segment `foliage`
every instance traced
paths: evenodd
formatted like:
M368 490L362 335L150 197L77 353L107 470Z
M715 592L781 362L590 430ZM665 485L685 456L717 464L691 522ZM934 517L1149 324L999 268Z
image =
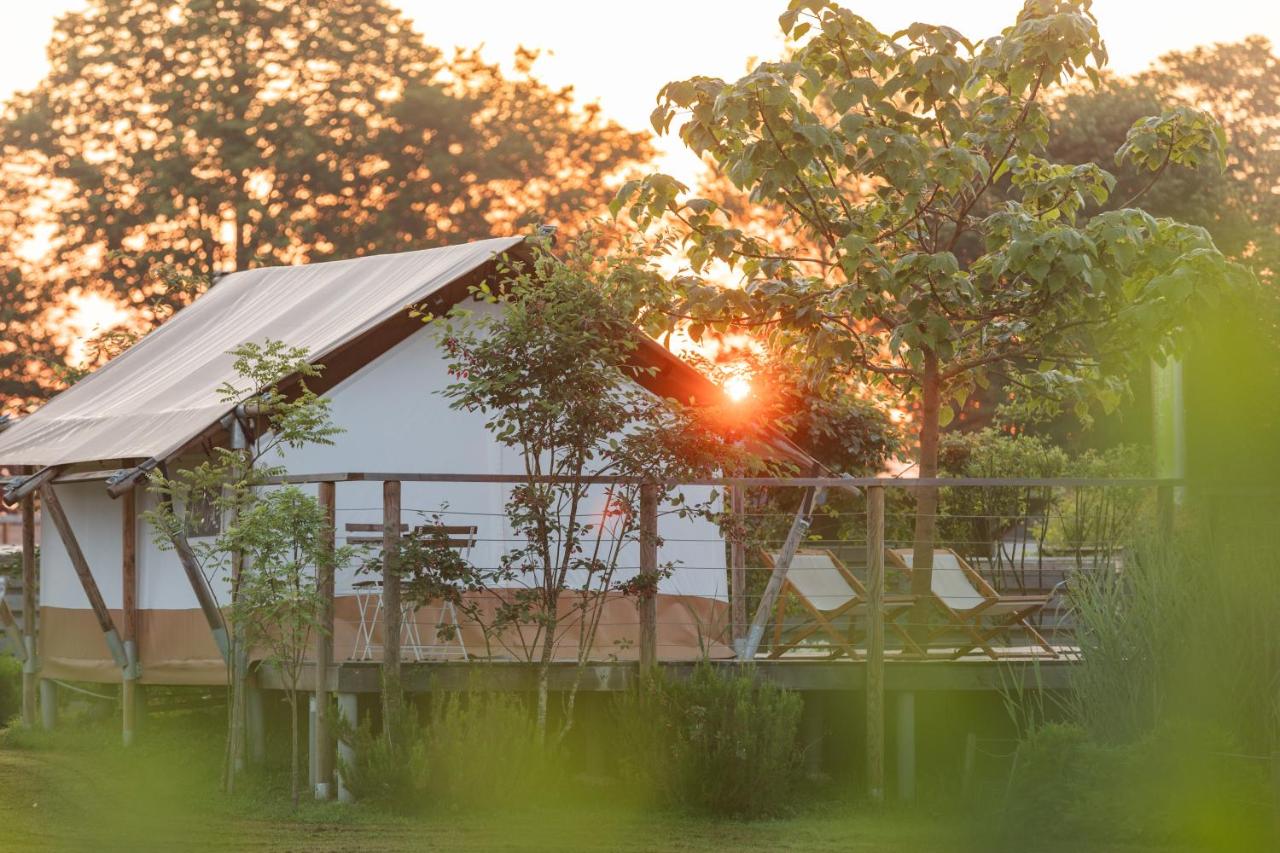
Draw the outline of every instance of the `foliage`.
M658 367L637 366L641 338L632 325L635 314L634 279L652 275L651 269L622 254L598 266L584 243L571 247L564 261L538 250L532 266L516 265L505 269L498 287L482 284L475 290L490 306L479 312L455 309L440 325L440 337L453 381L443 392L453 408L481 412L495 441L517 452L524 479L510 489L504 510L518 543L505 552L487 583L499 603L492 630L518 655L539 664L537 722L540 735L545 732L548 672L557 644L568 631L577 634L579 674L589 655L606 598L617 594L655 595L658 577L623 577L617 572L623 549L638 541L640 478L657 483L677 483L711 471L730 456L727 443L707 414L660 398L641 387L634 378L656 374ZM684 515L709 511L674 494L666 497L672 511ZM606 489L591 485L589 478L608 476L631 478ZM576 688L568 692L566 725L570 725ZM408 572L438 572L438 567L427 565Z
M1043 727L1020 745L1010 789L1017 793L1004 804L1004 832L1019 845L1043 834L1045 815L1053 815L1054 834L1075 849L1120 841L1217 850L1267 850L1267 803L1270 796L1264 766L1239 759L1238 747L1220 733L1186 725L1167 725L1126 745L1103 745L1091 740L1082 727L1060 724Z
M537 52L519 49L510 74L471 50L444 51L428 45L412 23L385 0L314 4L271 0L244 3L221 0L95 0L59 18L49 47L50 73L30 91L17 94L0 113L1 186L5 209L19 214L0 236L0 264L46 302L60 303L74 291L103 293L134 309L142 327L155 322L145 303L157 292L147 270L169 264L206 280L226 271L437 246L480 234L516 232L540 220L576 229L605 207L610 179L651 156L648 141L605 118L597 105L580 106L571 88L551 88L532 75ZM35 354L50 354L44 333L29 331L29 348L3 376L19 383ZM23 256L24 245L49 242L49 253L34 260Z
M261 344L250 342L230 351L237 379L223 384L218 390L221 401L231 410L228 430L244 430L245 448L214 446L203 461L169 472L162 468L152 473L149 489L158 499L155 507L142 514L161 550L188 549L215 600L223 589L230 588L231 602L219 602L220 607L230 606L234 619L229 638L231 664L228 668L229 708L225 785L232 789L244 722L244 682L247 657L274 608L285 607L283 614L303 620L286 625L282 634L270 636L297 642L299 630L311 630L302 609L303 599L315 595L311 584L304 596L299 559L317 555L315 520L320 510L313 500L293 490L267 493L267 503L259 506L261 484L284 471L279 464L268 464L286 448L329 443L342 431L330 420L329 401L308 389L306 379L320 375L324 367L309 363L306 350L269 339ZM205 507L218 522L218 535L193 537L193 517L198 507ZM250 604L240 607L237 585L247 580L253 586ZM244 556L254 553L271 562L244 570ZM336 562L349 558L344 549L331 555ZM270 596L287 590L291 593L274 604ZM296 703L296 677L289 697Z
M655 674L618 700L616 709L620 728L630 734L618 744L623 750L624 771L669 806L717 815L758 818L783 814L794 805L802 768L802 754L797 737L802 705L801 696L768 682L758 682L750 671L724 674L706 662L696 668L688 681L679 681Z
M1017 487L949 487L940 492L939 540L972 561L989 563L990 575L998 589L1007 581L1024 590L1028 539L1045 540L1056 497L1052 490ZM1024 434L1013 435L986 428L977 432L945 434L940 447L940 468L945 475L974 478L1049 478L1062 476L1068 468L1067 453L1038 437ZM1019 534L1012 550L1002 541L1011 532Z
M388 745L388 739L375 734L368 719L355 729L343 722L338 736L353 745L357 759L354 765L339 764L339 772L356 799L398 812L415 813L501 807L501 803L517 800L527 803L537 801L538 795L554 789L563 769L553 766L549 755L536 741L533 718L525 701L518 695L469 689L461 692L435 691L424 723L413 706L407 702L394 752Z
M712 330L742 324L767 332L771 347L798 360L808 373L833 373L919 397L919 475L936 476L938 434L966 398L998 376L1015 383L1046 408L1118 405L1136 366L1181 352L1201 316L1248 283L1248 274L1222 257L1204 230L1128 207L1089 215L1085 200L1106 201L1116 181L1096 164L1057 163L1047 157L1053 130L1043 98L1082 72L1094 79L1107 57L1088 0L1028 0L1014 23L998 36L974 43L949 27L915 24L895 34L883 34L864 19L826 0L792 0L779 22L794 44L785 61L763 63L735 82L703 77L670 83L660 93L652 124L665 133L680 116L679 136L692 151L711 158L742 193L787 212L790 227L818 251L803 255L737 230L711 199L685 198L683 185L663 174L625 184L612 204L643 225L667 216L676 220L692 272L671 282L669 324L689 319ZM1225 163L1222 129L1205 113L1179 106L1133 125L1115 156L1154 177L1173 164ZM931 560L936 491L921 489L916 524L916 566ZM699 275L717 260L741 271L743 287L720 287ZM993 207L988 192L999 183L1008 200Z
M39 320L43 312L45 289L34 276L9 262L8 252L5 248L13 238L6 223L19 221L15 211L11 210L7 199L0 192L0 267L4 272L0 279L0 341L5 342L0 348L0 417L18 414L32 401L44 395L38 365L32 361L30 354L36 352L58 353L61 348L55 340L54 330L41 328Z
M1048 145L1055 158L1070 162L1089 162L1111 169L1111 156L1136 121L1158 109L1161 103L1178 103L1206 109L1226 128L1226 171L1208 163L1167 175L1143 196L1144 206L1156 215L1169 216L1206 228L1226 255L1250 266L1261 279L1270 284L1280 258L1280 237L1272 225L1280 216L1280 203L1272 189L1280 180L1280 154L1268 143L1280 121L1280 65L1272 45L1262 36L1251 36L1240 42L1209 45L1165 54L1149 69L1129 77L1105 76L1097 89L1071 89L1047 104L1058 131ZM1113 169L1117 185L1112 197L1120 201L1138 194L1150 180L1149 170L1124 162Z
M291 742L291 792L295 809L299 801L299 685L307 655L325 627L321 621L324 603L317 576L322 565L337 573L351 558L351 548L335 549L327 511L316 499L292 485L257 496L242 509L219 541L219 549L240 555L244 561L232 603L233 622L238 631L238 640L247 650L264 649L264 663L274 666L282 677L290 712Z
M421 724L412 705L403 701L398 705L402 710L393 724L398 730L390 737L374 731L371 718L367 717L355 727L340 714L334 714L337 737L352 747L356 760L350 764L338 757L337 768L344 784L356 799L397 812L419 811L424 805L424 796L431 770L427 762L425 741Z
M22 695L21 687L22 677L22 663L7 653L0 655L0 723L6 723L20 712Z
M1086 552L1093 552L1092 566L1110 565L1115 549L1136 539L1143 532L1141 523L1152 518L1153 510L1151 489L1112 486L1100 488L1082 487L1074 489L1058 503L1058 525L1049 525L1048 542L1076 556L1078 566L1083 566ZM1078 455L1071 463L1070 476L1093 479L1119 479L1149 477L1152 473L1149 451L1129 445L1122 445L1104 450L1089 449Z

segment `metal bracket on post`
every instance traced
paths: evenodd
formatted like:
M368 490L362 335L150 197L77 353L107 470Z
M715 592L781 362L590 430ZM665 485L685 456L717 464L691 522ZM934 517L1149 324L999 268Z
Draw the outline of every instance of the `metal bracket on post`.
M123 678L130 680L138 680L141 676L142 670L137 653L136 642L132 640L126 640L123 645L126 662L123 671Z

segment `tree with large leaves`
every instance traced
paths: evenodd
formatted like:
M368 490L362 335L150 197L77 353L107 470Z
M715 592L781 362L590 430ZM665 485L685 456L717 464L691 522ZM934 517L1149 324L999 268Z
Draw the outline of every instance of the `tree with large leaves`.
M660 93L652 123L663 133L680 117L679 135L688 147L711 160L755 203L775 206L816 251L801 253L735 228L713 200L686 197L686 188L666 175L626 183L613 204L643 225L674 217L689 263L689 274L674 278L666 322L691 324L690 334L734 325L760 328L774 345L816 375L836 373L918 400L918 475L937 476L939 433L968 394L998 377L1022 387L1044 406L1115 406L1137 364L1174 355L1199 317L1250 277L1224 258L1205 231L1128 206L1090 215L1085 204L1107 200L1116 180L1097 164L1056 163L1045 155L1054 132L1045 103L1046 95L1082 73L1095 80L1107 57L1088 0L1028 0L1010 28L975 43L949 27L916 24L890 35L846 9L825 0L793 0L779 22L793 44L786 60L763 63L736 82L700 77L668 84ZM1218 123L1201 111L1181 105L1133 124L1115 157L1152 176L1176 166L1224 161L1224 138ZM918 490L913 588L927 593L935 537L936 489ZM742 286L721 286L702 275L713 261L725 262L742 273Z
M542 221L572 229L603 211L620 175L651 154L645 138L604 119L597 107L577 105L571 89L551 89L532 76L533 52L519 52L514 73L505 73L473 52L444 53L426 44L411 22L382 0L300 3L287 0L91 0L86 9L60 17L49 50L50 74L31 91L15 96L0 116L0 190L6 207L22 216L14 238L29 249L46 247L37 259L21 261L14 246L5 255L59 299L73 286L108 293L136 308L144 325L156 289L147 272L160 263L204 277L254 266L314 261L420 248L516 231Z

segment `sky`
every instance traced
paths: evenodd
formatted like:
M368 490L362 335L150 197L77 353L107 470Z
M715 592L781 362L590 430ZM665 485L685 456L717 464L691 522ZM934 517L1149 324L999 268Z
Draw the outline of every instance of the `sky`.
M440 46L482 46L489 60L504 61L519 44L546 50L535 71L549 85L573 85L584 100L599 101L606 113L630 129L646 129L657 90L666 82L699 74L730 78L743 74L752 58L775 58L783 45L776 21L786 0L627 0L400 0L399 4L428 42ZM1111 56L1111 68L1120 73L1136 72L1167 51L1261 34L1280 44L1280 4L1274 0L1095 0L1093 7ZM0 100L37 83L48 67L44 51L57 15L85 6L85 0L0 0L5 22L0 31ZM1023 0L845 0L845 5L887 32L918 21L951 25L973 39L993 34L1012 22ZM680 150L678 140L659 140L663 169L687 180L697 173L697 160Z

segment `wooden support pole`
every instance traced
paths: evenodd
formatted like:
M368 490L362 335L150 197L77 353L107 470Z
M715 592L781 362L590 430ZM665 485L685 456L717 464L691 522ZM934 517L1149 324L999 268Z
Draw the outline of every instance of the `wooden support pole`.
M26 495L21 501L22 537L22 574L23 580L22 603L22 631L25 654L22 681L22 719L25 726L32 727L36 724L38 659L37 655L38 577L35 553L34 495Z
M318 573L317 584L320 599L319 632L317 643L315 695L316 711L316 733L315 737L317 760L315 795L320 800L329 800L333 774L332 741L330 713L329 673L333 657L335 567L333 558L336 530L336 483L323 481L319 486L319 502L325 514L326 528L324 543L324 554L317 569Z
M868 568L867 587L866 720L867 788L871 802L879 803L884 801L884 701L884 615L883 611L885 534L884 523L885 501L884 486L872 486L867 489L867 542Z
M657 523L658 485L653 483L645 483L640 486L640 575L644 581L641 585L641 595L638 605L640 626L639 637L639 655L641 671L647 671L657 664L657 648L656 604L658 575L658 536Z
M137 688L141 672L138 656L137 575L137 528L136 491L129 491L122 498L122 584L124 647L126 660L122 689L123 742L127 746L133 742L136 730Z
M730 594L731 638L735 646L746 636L748 611L745 530L745 489L739 485L730 486L732 536L730 544Z
M127 663L121 639L65 512L52 486L46 484L40 487L42 511L54 525L102 630L109 650L117 665L124 669Z
M384 725L389 739L394 737L391 727L399 722L402 684L401 675L401 600L398 561L401 515L401 482L389 479L383 483L383 549L383 699Z

